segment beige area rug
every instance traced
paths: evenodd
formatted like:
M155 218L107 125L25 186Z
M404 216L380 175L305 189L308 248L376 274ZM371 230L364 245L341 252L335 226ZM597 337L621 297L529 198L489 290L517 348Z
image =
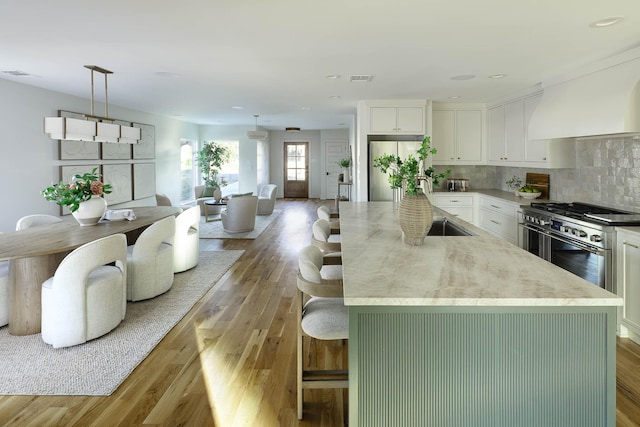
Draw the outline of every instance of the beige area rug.
M102 337L74 347L54 349L43 342L40 334L21 337L9 335L7 326L0 328L0 394L9 395L92 395L103 396L112 394L118 387L163 338L243 254L242 250L201 252L199 264L194 269L176 274L173 286L167 293L147 301L128 303L125 319L116 329Z
M201 219L200 226L200 238L211 239L256 239L273 221L282 211L281 209L275 209L271 215L256 215L256 221L254 230L246 233L228 233L224 231L221 221L217 220L215 221L205 222L204 215ZM210 220L220 216L211 215Z

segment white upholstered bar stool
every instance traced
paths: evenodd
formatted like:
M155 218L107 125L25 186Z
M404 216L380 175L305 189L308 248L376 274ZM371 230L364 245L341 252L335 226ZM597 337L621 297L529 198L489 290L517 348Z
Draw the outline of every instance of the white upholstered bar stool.
M126 238L124 234L115 234L88 243L76 249L64 258L56 270L54 276L43 283L41 295L42 303L42 321L41 328L43 341L55 348L66 347L81 344L106 334L118 326L125 316L126 308Z
M303 340L305 335L318 340L348 340L349 323L348 308L344 305L341 270L332 270L328 274L323 266L325 261L334 257L325 257L316 246L306 246L301 252L299 258L299 269L297 281L297 309L298 325L297 348L297 402L298 420L303 418L304 389L315 389L348 388L348 370L315 370L305 369Z
M329 222L323 219L317 219L312 225L312 244L320 249L325 254L337 253L341 252L340 236L337 234L332 234Z
M175 217L171 216L156 222L144 230L133 245L128 246L127 251L127 300L134 301L149 299L168 291L172 286L174 279L174 255L173 242L175 234Z
M50 224L63 221L60 217L55 216L46 214L34 214L32 215L24 216L17 221L16 227L16 231L27 229L36 226L41 225Z
M333 218L331 216L331 212L329 208L323 205L323 206L318 207L317 211L318 219L322 219L330 223L331 234L340 234L340 224L339 219Z
M174 253L174 272L177 273L188 270L196 266L199 260L199 244L200 206L197 205L188 209L177 216L175 222L175 234L173 243Z

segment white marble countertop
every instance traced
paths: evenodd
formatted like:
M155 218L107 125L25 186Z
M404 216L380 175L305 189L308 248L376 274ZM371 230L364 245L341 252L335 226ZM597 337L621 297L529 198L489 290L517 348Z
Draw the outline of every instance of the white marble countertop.
M474 236L427 236L423 246L408 246L402 242L397 212L392 202L342 202L340 206L340 215L345 305L403 306L622 306L621 298L474 226L434 207L435 217L445 217L475 234Z
M514 192L494 189L474 189L467 192L451 192L443 190L438 190L431 193L437 195L449 194L454 195L475 194L473 193L495 197L503 200L509 202L515 203L521 205L530 205L531 202L549 202L553 200L540 198L534 199L526 199L520 196L516 196Z

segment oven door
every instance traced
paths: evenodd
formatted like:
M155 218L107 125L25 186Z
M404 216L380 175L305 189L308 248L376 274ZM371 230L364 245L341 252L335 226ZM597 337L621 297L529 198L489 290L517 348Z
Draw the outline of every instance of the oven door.
M520 246L525 250L535 255L544 259L549 260L550 243L550 239L547 233L543 230L531 224L520 223L520 232L519 236L520 242Z
M558 266L600 287L613 292L612 275L612 265L611 250L594 247L584 243L553 234L549 234L550 246L549 251L545 259Z

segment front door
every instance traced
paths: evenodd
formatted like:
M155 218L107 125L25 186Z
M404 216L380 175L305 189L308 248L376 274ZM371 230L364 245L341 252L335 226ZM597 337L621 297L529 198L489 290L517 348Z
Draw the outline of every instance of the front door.
M284 163L285 167L284 176L284 198L308 198L308 142L284 142Z

